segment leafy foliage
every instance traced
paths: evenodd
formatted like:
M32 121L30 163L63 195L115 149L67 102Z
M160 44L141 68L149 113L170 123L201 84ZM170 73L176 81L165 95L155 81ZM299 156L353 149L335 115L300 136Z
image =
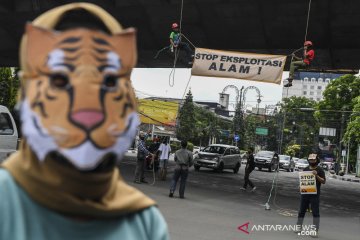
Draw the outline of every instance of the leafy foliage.
M307 108L316 108L316 102L310 99L303 97L296 97L294 96L290 98L285 98L281 105L281 109L280 113L283 119L285 113L286 114L285 119L283 138L283 149L286 149L290 146L296 144L300 145L299 155L303 156L307 155L311 152L317 150L315 146L315 142L319 126L317 121L314 116L312 112L305 112L300 109Z
M354 99L354 106L353 110L354 112L351 117L351 120L347 127L346 132L343 139L346 143L354 141L353 142L360 144L360 96L358 96L358 97Z
M299 154L301 147L300 145L296 144L292 145L289 145L286 150L285 153L290 156L297 156Z
M176 130L176 135L179 140L183 140L184 139L189 140L194 138L195 120L195 109L193 101L193 97L191 92L190 89L188 93L187 93L185 101L179 112L179 118Z
M12 68L7 67L3 68L0 68L0 105L3 105L9 108L11 112L14 107L16 103L17 99L17 94L20 83L16 73L19 70L17 69L16 68L14 72Z

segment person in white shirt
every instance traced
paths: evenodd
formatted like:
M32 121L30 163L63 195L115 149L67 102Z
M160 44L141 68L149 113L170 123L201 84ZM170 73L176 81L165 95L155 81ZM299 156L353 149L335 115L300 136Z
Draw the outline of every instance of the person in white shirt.
M160 158L160 166L159 179L164 181L166 180L167 168L169 157L171 150L170 144L168 143L166 138L165 138L160 146L158 150L158 151L162 152L160 154L159 160Z

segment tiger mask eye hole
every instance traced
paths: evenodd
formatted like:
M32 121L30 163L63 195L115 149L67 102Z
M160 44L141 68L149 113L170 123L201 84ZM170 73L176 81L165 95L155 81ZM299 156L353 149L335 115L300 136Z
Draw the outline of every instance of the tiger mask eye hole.
M112 88L116 87L117 83L118 76L117 78L117 76L109 75L104 77L103 86L107 88Z
M65 89L69 84L69 80L68 76L65 75L60 73L50 74L50 79L51 85L57 88L61 89Z

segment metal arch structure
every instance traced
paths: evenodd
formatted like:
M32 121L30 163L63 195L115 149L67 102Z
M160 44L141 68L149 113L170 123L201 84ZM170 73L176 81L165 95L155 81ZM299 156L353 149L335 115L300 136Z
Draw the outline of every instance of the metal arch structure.
M222 94L224 94L229 88L233 88L236 92L236 101L235 106L239 101L239 92L240 92L238 88L234 85L228 85L223 89Z
M246 95L248 90L253 89L257 92L258 98L259 99L261 99L262 95L261 96L260 91L257 87L253 86L248 86L250 87L246 87L244 90L242 102L242 106L245 106L246 102Z

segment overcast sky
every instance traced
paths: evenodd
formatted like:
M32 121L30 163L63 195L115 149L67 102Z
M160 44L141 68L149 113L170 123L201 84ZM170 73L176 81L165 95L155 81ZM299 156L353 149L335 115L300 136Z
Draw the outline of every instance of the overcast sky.
M173 86L169 86L172 84L173 78L169 77L172 70L171 68L137 68L133 70L131 77L136 93L139 98L144 98L152 96L175 98L182 98L187 83L190 77L191 68L185 69L183 68L175 70L175 77ZM249 86L255 86L259 89L262 96L262 101L259 107L265 107L265 105L273 105L280 101L281 101L282 91L282 85L244 80L221 78L215 78L192 76L186 93L190 87L195 101L204 101L219 102L219 95L227 85L234 85L240 89L242 85L245 88ZM255 107L256 105L257 94L255 90L250 89L246 96L246 105L250 104ZM226 93L230 94L230 105L234 104L236 95L234 89L229 88ZM282 79L288 78L288 72L284 72Z

